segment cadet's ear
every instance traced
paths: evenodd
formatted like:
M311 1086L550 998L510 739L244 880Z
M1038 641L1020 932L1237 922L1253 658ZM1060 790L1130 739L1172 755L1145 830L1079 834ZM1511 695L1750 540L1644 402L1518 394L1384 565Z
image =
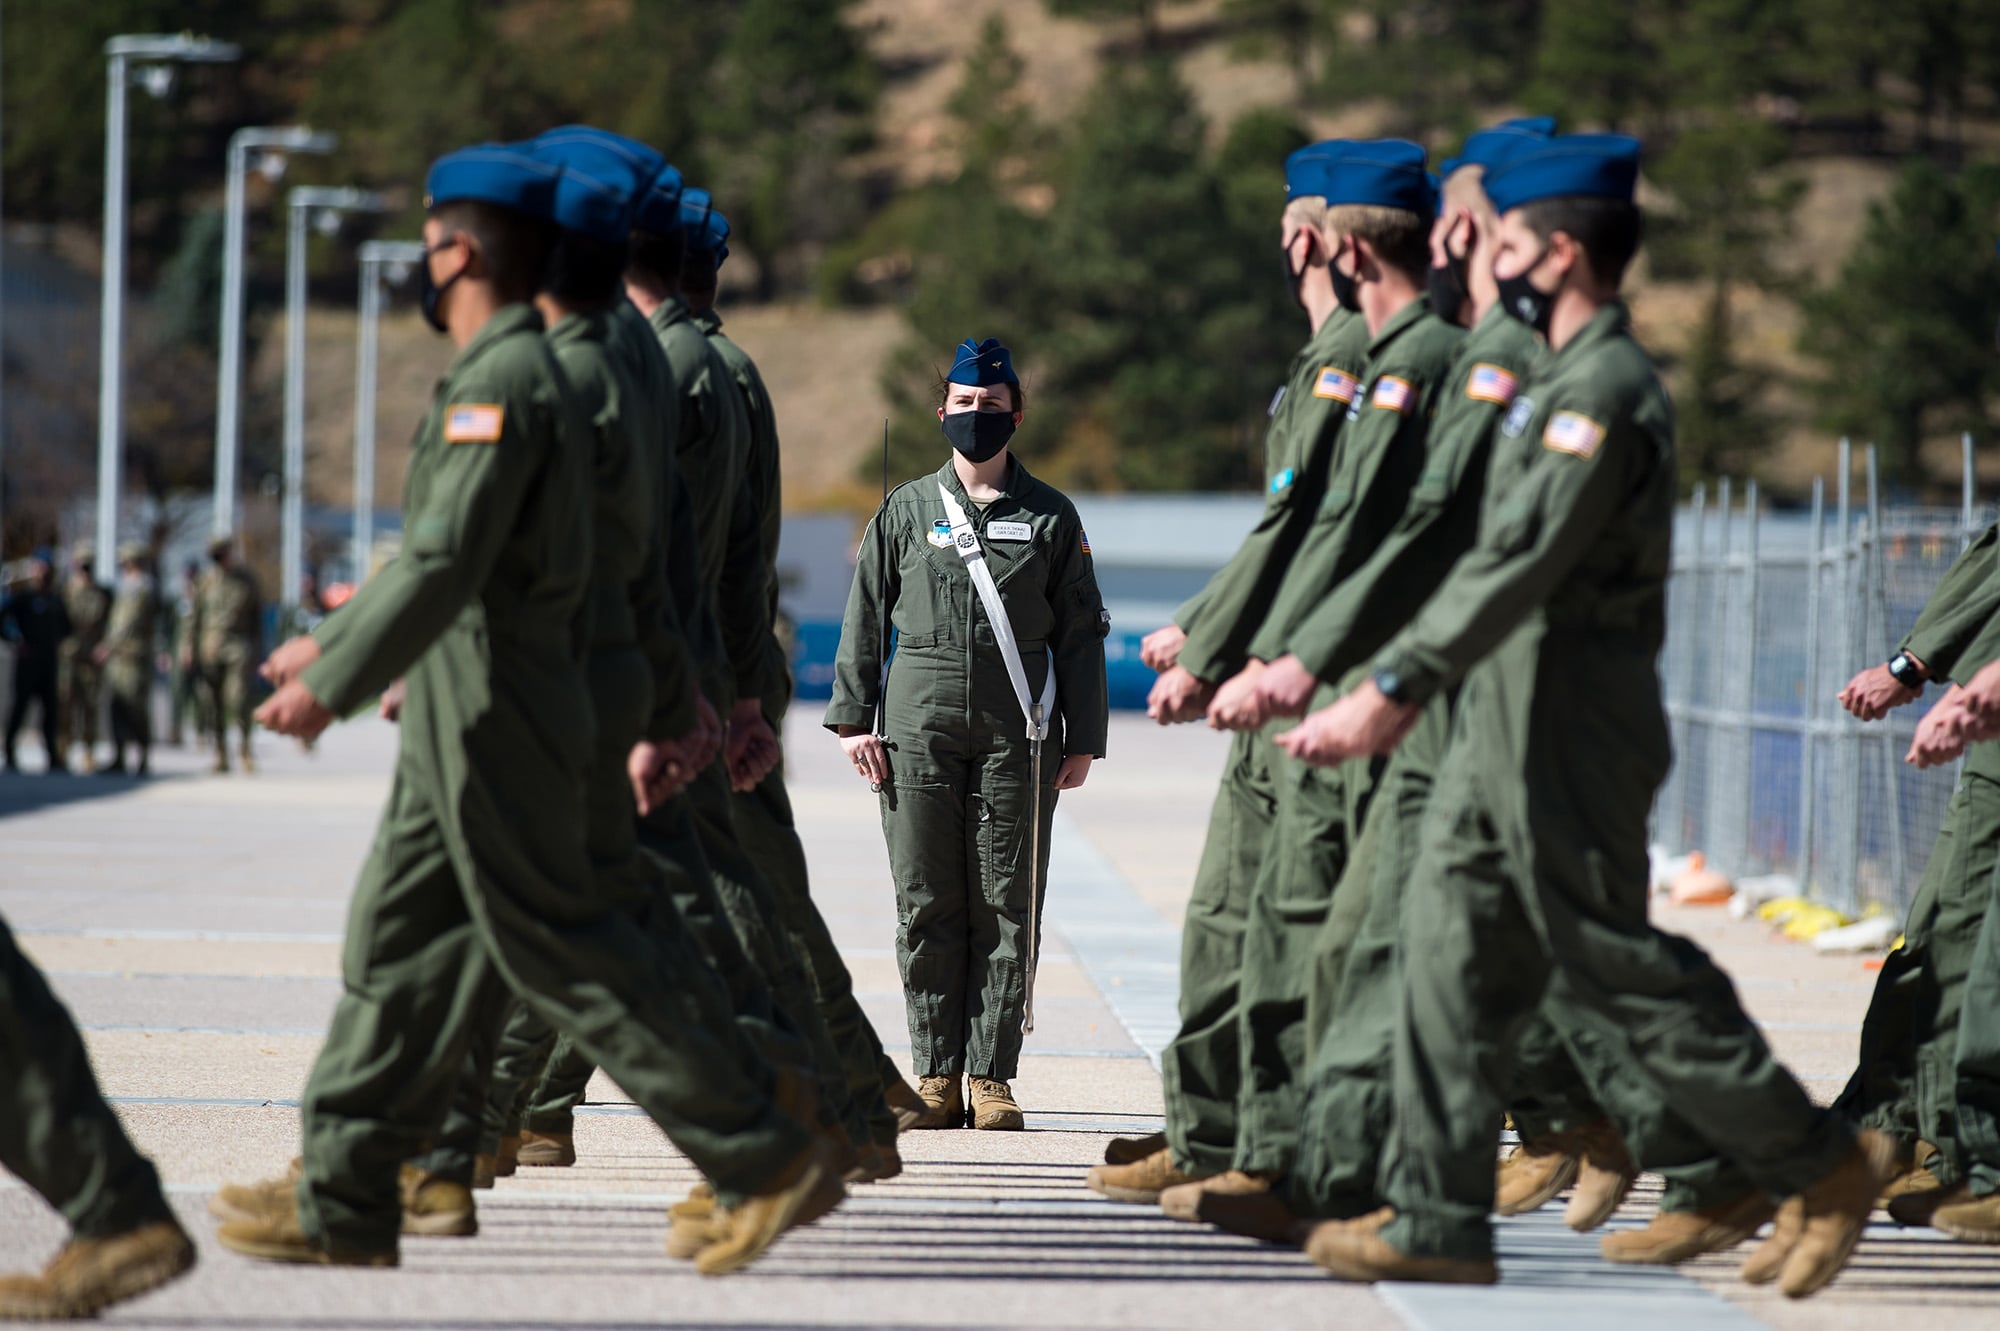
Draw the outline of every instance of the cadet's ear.
M1024 418L1024 412L1017 410L1012 413L1013 424L1017 428L1020 426Z
M1547 249L1547 259L1563 279L1578 271L1588 277L1589 270L1582 247L1569 232L1557 230L1550 234Z

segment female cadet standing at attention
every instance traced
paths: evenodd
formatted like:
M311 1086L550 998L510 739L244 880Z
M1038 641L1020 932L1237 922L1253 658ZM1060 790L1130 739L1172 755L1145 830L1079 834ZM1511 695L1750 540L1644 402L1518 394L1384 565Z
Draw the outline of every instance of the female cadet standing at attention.
M938 415L953 454L935 474L897 487L862 537L825 725L837 733L858 774L878 788L901 925L897 941L915 1069L927 1111L917 1127L960 1127L968 1117L960 1079L969 1074L972 1125L984 1129L1021 1130L1023 1118L1009 1086L1032 1015L1032 985L1056 791L1080 787L1104 748L1108 719L1103 640L1109 628L1085 535L1071 501L1014 460L1007 443L1023 418L1023 394L1008 351L992 338L962 342L939 392ZM898 635L888 662L888 627Z

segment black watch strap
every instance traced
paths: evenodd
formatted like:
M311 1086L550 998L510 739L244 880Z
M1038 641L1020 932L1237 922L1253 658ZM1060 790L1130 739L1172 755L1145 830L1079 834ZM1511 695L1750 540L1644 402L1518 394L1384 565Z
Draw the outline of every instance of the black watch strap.
M1887 671L1901 686L1916 692L1921 692L1925 686L1926 680L1917 662L1905 652L1899 651L1886 664Z
M1401 705L1411 701L1400 674L1391 668L1383 667L1376 670L1372 675L1372 679L1377 688L1389 701Z

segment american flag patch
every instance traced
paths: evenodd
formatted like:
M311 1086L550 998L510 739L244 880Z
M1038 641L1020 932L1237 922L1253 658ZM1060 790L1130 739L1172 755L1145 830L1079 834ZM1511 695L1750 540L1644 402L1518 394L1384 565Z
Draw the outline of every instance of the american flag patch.
M1508 371L1492 363L1479 363L1473 367L1467 382L1466 393L1467 398L1505 406L1511 402L1518 386L1516 377Z
M1594 456L1606 435L1605 427L1580 413L1564 411L1556 413L1546 427L1543 442L1546 448L1587 459Z
M465 404L448 407L444 422L443 432L445 441L450 444L471 443L496 443L501 437L505 408L496 404Z
M1408 380L1383 374L1376 382L1371 397L1371 405L1376 408L1401 412L1408 409L1414 398L1414 387Z
M1335 367L1328 366L1320 370L1314 383L1313 392L1316 397L1333 400L1346 404L1352 402L1359 388L1359 380Z
M1080 527L1079 531L1080 543L1082 553L1087 554L1091 554L1091 547L1086 533Z

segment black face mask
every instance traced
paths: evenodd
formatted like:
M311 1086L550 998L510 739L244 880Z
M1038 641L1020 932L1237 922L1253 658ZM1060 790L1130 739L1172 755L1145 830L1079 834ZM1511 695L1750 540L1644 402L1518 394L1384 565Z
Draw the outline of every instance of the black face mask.
M441 245L424 251L418 263L420 307L425 320L436 332L445 333L450 330L440 311L440 301L443 293L464 276L465 269L461 268L442 284L438 284L432 276L429 260L432 255L448 246Z
M1304 305L1301 292L1301 285L1304 269L1293 269L1291 261L1292 243L1296 241L1299 233L1295 233L1292 240L1281 245L1281 262L1284 269L1286 290L1293 303L1303 309ZM1310 245L1308 251L1308 264L1310 259Z
M1509 278L1496 278L1500 305L1504 312L1522 322L1539 334L1547 335L1553 307L1553 294L1542 292L1532 284L1528 275L1547 257L1547 247L1516 276Z
M1449 258L1445 264L1433 264L1428 271L1427 286L1434 314L1448 322L1456 323L1460 321L1469 293L1464 274L1466 260L1459 258Z
M974 464L984 463L998 454L1008 443L1016 428L1012 412L969 411L947 414L942 419L943 432L954 450Z
M1358 282L1356 278L1341 272L1336 256L1328 261L1328 273L1335 299L1341 309L1351 312L1359 312L1361 308L1358 296Z

